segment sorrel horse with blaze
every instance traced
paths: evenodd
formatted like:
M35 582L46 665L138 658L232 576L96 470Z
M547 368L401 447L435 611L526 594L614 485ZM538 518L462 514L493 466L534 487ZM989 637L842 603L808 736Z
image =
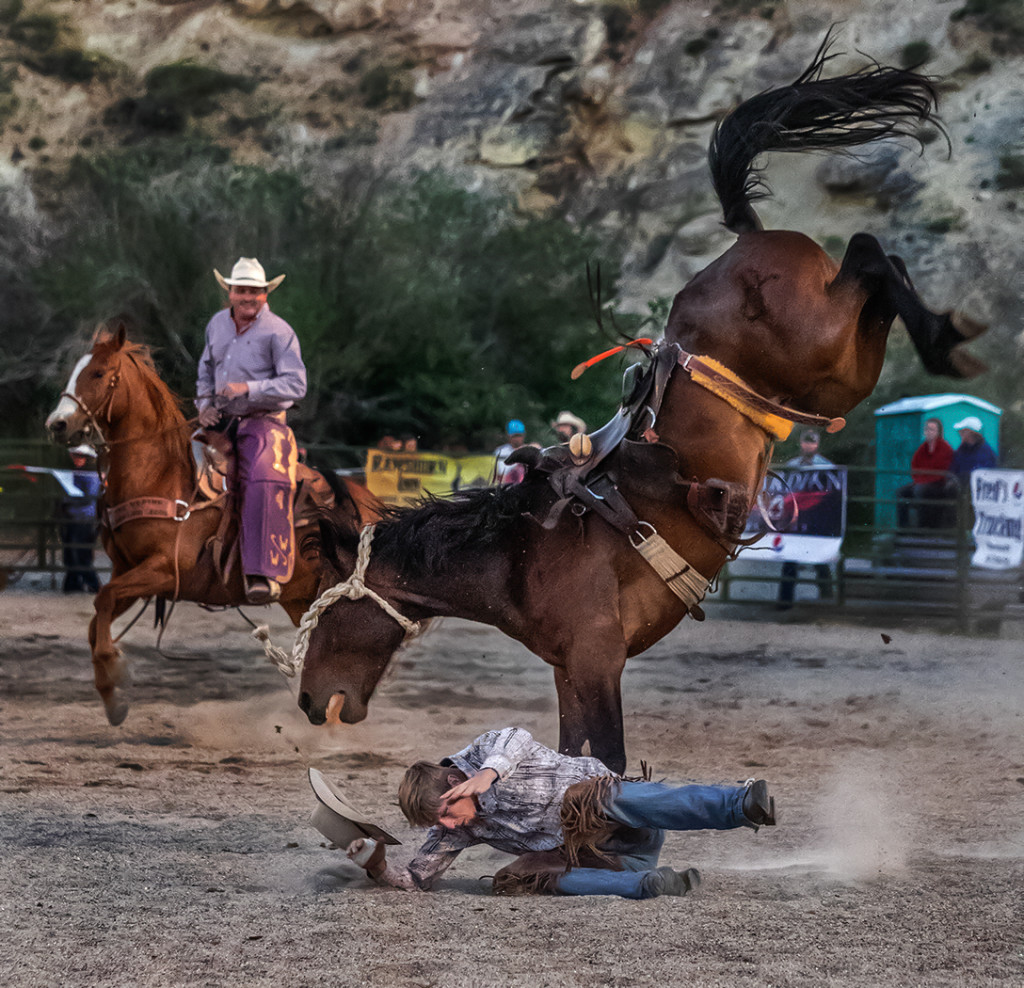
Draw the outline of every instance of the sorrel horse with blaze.
M189 445L193 424L186 420L175 397L157 374L147 346L127 340L123 325L112 331L98 331L90 351L79 360L58 405L45 422L53 439L70 446L86 442L98 447L100 468L105 474L105 486L99 507L104 511L128 504L172 505L174 517L134 517L114 527L101 524L101 539L113 566L112 578L96 594L89 636L96 685L112 725L121 723L129 710L122 686L125 671L122 655L111 637L111 623L137 600L151 597L230 606L246 603L241 568L217 566L214 545L222 531L224 545L231 546L238 528L234 521L222 527L221 506L213 502L193 503L197 490L197 467ZM314 599L320 577L319 561L298 555L292 578L283 587L279 602L295 624ZM335 523L353 528L379 517L380 503L358 484L342 481L332 485L336 497Z
M856 234L838 265L811 239L797 232L763 230L751 202L767 193L754 162L763 152L817 150L860 145L891 135L911 136L932 118L937 96L930 80L913 72L878 66L826 80L820 74L828 59L826 42L804 74L790 86L768 91L740 104L715 130L709 152L710 174L735 244L688 283L674 300L662 340L652 348L652 364L670 354L670 373L617 445L590 476L543 471L543 453L520 485L467 492L389 516L377 525L358 579L410 621L446 614L488 623L523 643L555 668L562 752L578 755L585 745L616 772L626 765L619 680L626 660L664 637L689 611L698 617L702 591L740 544L743 525L761 488L775 439L787 435L794 422L815 422L832 430L877 384L893 320L900 316L927 370L961 378L982 369L959 345L982 330L976 323L925 308L898 257L887 256L873 236ZM320 622L296 640L295 656L303 661L299 703L312 723L323 723L332 700L344 723L364 719L370 697L407 631L374 600L321 597L310 614ZM356 535L322 523L318 547L324 563L323 592L353 572L358 554ZM674 593L665 574L637 550L654 531L663 539L691 589ZM638 525L626 532L602 514L620 496Z

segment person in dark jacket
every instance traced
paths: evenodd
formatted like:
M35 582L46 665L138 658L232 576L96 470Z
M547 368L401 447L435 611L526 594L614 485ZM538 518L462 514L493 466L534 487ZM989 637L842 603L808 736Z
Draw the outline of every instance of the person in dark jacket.
M982 424L978 416L968 416L953 427L959 433L961 441L960 445L953 454L951 469L961 487L968 488L970 484L970 476L973 470L998 467L998 462L995 452L982 436Z

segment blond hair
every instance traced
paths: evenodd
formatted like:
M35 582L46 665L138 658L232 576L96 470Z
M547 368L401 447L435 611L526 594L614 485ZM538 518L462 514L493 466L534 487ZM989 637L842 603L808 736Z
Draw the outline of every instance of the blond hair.
M464 781L466 775L454 766L446 766L426 761L420 761L411 766L405 773L398 789L399 804L409 823L415 826L433 826L438 822L441 808L441 796L454 785L450 780L454 776Z

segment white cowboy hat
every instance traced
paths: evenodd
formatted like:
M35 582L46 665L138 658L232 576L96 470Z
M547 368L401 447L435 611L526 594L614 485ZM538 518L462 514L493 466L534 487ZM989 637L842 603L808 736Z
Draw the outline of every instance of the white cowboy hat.
M562 411L553 422L551 426L556 427L560 425L569 425L578 432L582 433L586 433L586 423L581 419L569 411Z
M97 456L96 450L92 446L86 445L81 445L70 448L69 452L74 455L78 455L87 457L96 458Z
M954 425L955 432L964 429L968 429L980 434L982 431L982 424L979 418L975 416L969 416Z
M309 820L313 827L339 847L345 848L354 840L367 837L393 845L402 844L399 840L367 820L366 815L349 804L346 800L318 769L310 767L308 771L309 782L319 803Z
M215 268L214 274L221 287L228 291L231 286L243 286L265 288L268 293L276 289L285 278L284 273L268 281L263 267L256 258L241 257L234 265L230 277L226 278Z

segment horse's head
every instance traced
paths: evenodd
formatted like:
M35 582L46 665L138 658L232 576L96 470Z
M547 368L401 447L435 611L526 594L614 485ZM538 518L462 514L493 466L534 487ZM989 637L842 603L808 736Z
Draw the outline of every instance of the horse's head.
M357 723L367 716L368 703L395 653L405 638L405 630L373 600L367 597L352 600L343 597L324 609L309 636L301 676L298 704L312 724L323 724L336 711L342 723ZM323 573L317 598L344 581L354 570L357 556L354 537L343 525L334 525L326 521L321 523L319 538L315 535L304 541L303 553L318 552Z
M97 444L104 440L103 423L109 423L116 414L117 393L122 367L122 356L126 342L126 329L121 324L114 332L100 330L94 338L92 347L76 364L58 403L46 420L46 427L54 441L71 446L83 443Z

